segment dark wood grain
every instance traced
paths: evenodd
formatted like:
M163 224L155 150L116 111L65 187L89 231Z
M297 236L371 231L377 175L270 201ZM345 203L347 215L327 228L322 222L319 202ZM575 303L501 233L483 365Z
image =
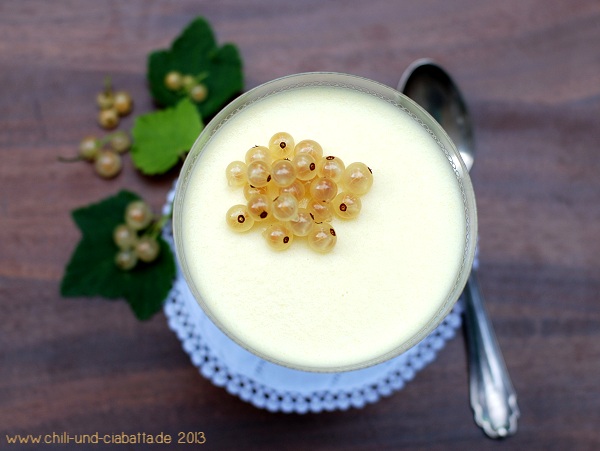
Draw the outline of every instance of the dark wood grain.
M432 449L591 450L600 448L600 151L600 3L596 1L526 1L482 2L474 0L405 2L387 1L177 1L79 1L5 0L0 3L0 271L0 448L6 447L5 434L89 433L205 431L210 449L314 449L331 450ZM87 164L57 164L56 155L71 155L82 136L96 132L94 97L105 75L111 74L115 85L132 92L138 114L153 109L145 81L146 54L152 50L165 47L196 14L209 18L221 42L236 42L245 62L246 89L285 74L315 70L328 70L357 74L394 86L405 67L417 57L434 57L451 72L464 92L474 118L478 151L473 176L480 211L481 281L522 409L519 433L501 443L488 440L474 424L468 403L465 347L459 336L405 389L361 410L301 416L268 413L234 398L199 376L161 314L144 324L135 320L124 303L93 299L62 299L58 288L63 269L79 237L69 211L125 188L142 193L158 210L176 174L151 179L135 173L127 156L123 173L110 183L93 176Z

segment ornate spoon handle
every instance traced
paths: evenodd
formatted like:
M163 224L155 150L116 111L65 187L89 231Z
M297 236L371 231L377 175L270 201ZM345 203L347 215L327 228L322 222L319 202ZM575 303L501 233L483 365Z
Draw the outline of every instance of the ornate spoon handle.
M513 387L490 321L483 303L483 299L475 269L470 276L465 289L465 327L468 339L471 405L474 412L475 421L490 438L500 438L514 434L517 430L517 420L520 415L516 393Z

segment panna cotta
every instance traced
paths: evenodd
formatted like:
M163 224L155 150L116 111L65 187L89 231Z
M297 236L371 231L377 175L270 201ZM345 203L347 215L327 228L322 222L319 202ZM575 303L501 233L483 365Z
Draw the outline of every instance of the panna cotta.
M396 91L369 80L342 74L313 73L291 76L257 87L230 104L207 126L189 154L179 179L174 208L174 232L180 265L194 295L211 320L234 341L268 361L307 371L342 371L369 366L401 353L425 337L447 315L464 286L473 260L476 225L475 201L468 174L451 142L439 126L414 103ZM246 203L242 188L229 186L224 172L231 162L243 159L249 148L266 145L276 132L287 132L298 142L311 139L322 145L324 155L333 155L347 163L364 162L373 172L373 185L361 198L362 206L357 218L333 220L337 241L330 253L313 252L302 237L297 237L285 252L268 247L263 236L264 225L259 222L242 234L229 228L224 217L232 205Z

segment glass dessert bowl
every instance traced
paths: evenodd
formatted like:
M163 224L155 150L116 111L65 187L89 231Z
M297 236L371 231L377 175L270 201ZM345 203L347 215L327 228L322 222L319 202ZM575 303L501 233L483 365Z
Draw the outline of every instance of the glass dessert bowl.
M327 372L349 371L381 363L406 351L427 336L451 310L466 283L474 257L477 222L474 195L468 173L456 149L444 131L422 108L394 89L360 77L334 73L309 73L289 76L263 84L234 100L205 127L186 159L178 184L173 207L173 230L179 264L192 293L208 317L233 341L267 361L302 371ZM264 243L263 232L272 222L258 220L251 229L240 234L228 227L224 216L232 205L246 203L242 188L230 187L224 171L233 160L244 160L247 151L255 146L267 146L270 138L278 132L288 132L297 142L309 139L321 144L324 156L335 156L346 163L363 162L373 171L373 185L362 197L361 215L352 219L334 219L336 246L328 253L315 252L304 242L309 239L297 235L286 251L275 251Z

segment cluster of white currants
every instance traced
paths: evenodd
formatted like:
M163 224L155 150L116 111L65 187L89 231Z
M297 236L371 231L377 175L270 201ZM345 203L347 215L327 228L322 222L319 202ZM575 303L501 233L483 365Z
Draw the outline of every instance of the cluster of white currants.
M267 146L256 146L248 149L244 161L232 161L225 170L229 186L242 187L247 203L232 206L226 213L227 224L235 231L246 232L258 224L266 226L263 233L267 242L273 249L282 250L289 248L295 237L306 237L309 247L315 251L325 253L332 250L337 240L336 232L330 223L334 217L352 219L358 216L362 206L360 197L369 191L373 182L372 172L364 163L356 162L346 166L340 158L333 156L323 156L323 150L320 144L310 139L296 143L290 133L280 132L272 136Z
M208 87L202 82L208 74L204 73L194 76L188 74L184 75L177 71L171 71L166 74L164 81L165 86L171 91L184 93L192 100L198 103L204 101L208 95Z
M115 257L115 263L121 270L131 270L137 265L138 261L149 263L153 261L158 257L160 250L160 246L157 240L157 236L151 226L154 218L152 211L146 202L139 200L128 204L125 211L125 223L117 226L113 232L113 240L119 249Z
M94 163L95 172L102 178L112 178L119 174L122 168L122 154L128 151L131 146L131 139L125 131L116 131L102 138L98 138L94 136L88 136L80 141L77 157L58 157L59 161L65 162L86 161ZM128 91L113 91L110 77L106 77L104 90L97 94L96 101L99 110L98 123L103 129L110 130L115 128L119 125L120 117L130 114L133 108L133 101Z
M103 128L109 130L116 128L119 124L121 117L126 116L131 113L133 106L133 100L130 94L126 91L114 91L111 84L110 78L106 78L104 90L97 94L96 101L99 109L98 118L98 124Z
M122 168L122 159L121 155L129 150L131 146L131 140L128 134L123 131L117 131L100 139L94 136L87 136L80 142L77 157L70 159L62 159L62 161L75 161L84 160L94 163L95 172L100 176L104 178L112 178L119 174Z

